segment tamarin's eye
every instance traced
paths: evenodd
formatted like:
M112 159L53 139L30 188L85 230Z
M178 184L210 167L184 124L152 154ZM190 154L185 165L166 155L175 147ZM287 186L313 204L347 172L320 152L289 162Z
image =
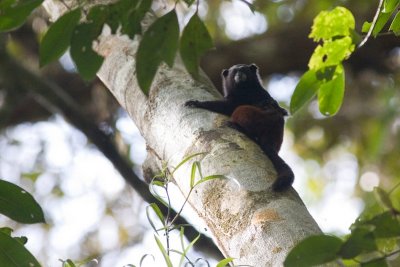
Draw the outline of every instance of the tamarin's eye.
M229 70L228 69L224 69L222 72L222 74L224 77L228 76L229 72Z

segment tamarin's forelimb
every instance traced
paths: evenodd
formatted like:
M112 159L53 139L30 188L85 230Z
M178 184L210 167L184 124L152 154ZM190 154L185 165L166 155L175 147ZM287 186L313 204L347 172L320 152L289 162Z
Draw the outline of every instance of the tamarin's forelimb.
M294 174L291 169L278 154L283 140L284 120L284 116L288 115L287 111L279 106L279 105L268 93L261 85L257 66L253 64L249 65L233 65L231 68L222 72L224 95L224 99L215 101L204 101L190 100L184 104L189 107L195 107L205 109L214 112L224 114L231 117L230 126L242 132L258 144L271 161L277 173L277 177L272 186L274 191L283 191L289 188L293 182L294 178Z

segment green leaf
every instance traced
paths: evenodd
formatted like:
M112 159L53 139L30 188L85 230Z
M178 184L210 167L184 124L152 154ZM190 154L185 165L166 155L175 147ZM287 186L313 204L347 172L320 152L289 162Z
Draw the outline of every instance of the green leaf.
M43 212L40 206L30 194L23 189L16 185L11 183L4 180L0 180L0 213L18 222L30 224L35 223L45 222Z
M389 30L393 31L396 36L399 36L400 34L400 12L397 12L397 13L390 26Z
M197 156L206 154L206 152L199 152L201 153L196 153L188 156L181 161L174 169L172 172L172 176L174 174L176 170L177 170L184 164L191 159Z
M355 49L355 45L354 45L351 37L343 37L343 38L332 40L334 41L325 41L323 45L319 45L315 50L309 61L309 68L311 69L318 70L326 67L333 66L340 64L343 60L347 59Z
M355 257L361 254L361 253L365 253L373 251L377 249L374 237L370 229L362 228L356 228L351 234L348 239L342 246L339 253L345 259L350 259Z
M70 45L71 39L72 34L75 27L78 23L80 19L81 15L81 9L76 9L66 13L55 22L48 30L44 36L41 42L40 47L40 66L43 66L57 59L62 56Z
M287 267L295 266L298 267L307 267L321 264L330 262L338 258L338 253L344 241L336 237L327 235L316 235L307 238L302 241L290 251L284 262L284 266Z
M370 28L372 25L372 23L367 21L365 21L362 26L362 33L367 33L370 29Z
M400 2L400 0L385 0L383 8L381 12L386 13L391 13L396 9Z
M343 7L337 7L331 11L323 11L318 14L315 18L312 26L312 30L309 37L314 39L317 42L321 40L329 40L335 37L351 36L351 32L355 29L355 19L350 11Z
M314 96L318 90L321 84L317 77L316 73L314 70L310 70L305 73L304 73L296 87L290 102L290 111L292 115L296 112L314 97Z
M181 266L186 257L188 252L198 240L200 238L200 234L198 234L196 238L192 240L186 248L185 248L183 252L178 266Z
M90 80L94 78L97 72L100 68L103 62L103 57L94 52L92 48L93 41L97 38L100 33L102 27L96 23L91 22L78 25L74 30L71 41L71 48L70 52L73 60L76 65L78 71L82 77L86 80Z
M155 203L151 203L150 205L146 207L146 215L148 220L152 227L155 232L158 232L156 227L154 223L150 217L149 208L153 208L152 209L155 213L162 224L164 227L165 225L165 221L164 216L161 211L157 204Z
M385 238L400 237L400 223L396 216L392 216L394 215L389 211L386 212L378 215L371 219L370 221L366 222L366 224L370 224L375 226L373 233L376 238Z
M390 210L394 209L393 205L388 193L381 188L379 187L375 187L373 193L374 191L374 195L378 203L383 207Z
M70 259L65 260L67 261L62 261L63 264L62 267L76 267L75 263Z
M161 62L164 61L168 66L172 67L178 47L179 31L179 26L177 16L175 10L173 10L155 21L145 33L137 51L136 72L138 83L143 92L147 95L148 93L153 79Z
M364 263L362 263L361 262L360 267L389 267L389 266L385 259L380 259L376 260L372 260L368 262Z
M150 10L152 2L153 1L145 0L141 0L139 4L137 5L135 9L132 10L127 14L126 19L122 20L122 25L121 32L128 35L131 38L133 38L135 34L141 34L142 31L141 26L141 22L143 19L146 13ZM130 1L132 0L127 0Z
M0 4L0 32L3 32L13 30L21 26L25 22L27 18L35 8L39 6L44 0L14 0L12 1L5 1Z
M169 256L166 251L160 240L158 239L156 235L154 235L156 241L159 248L162 253L164 258L167 265L167 267L173 267L172 263Z
M217 263L216 267L224 267L229 266L229 263L233 262L234 258L226 258L222 260Z
M207 176L196 182L193 187L195 187L200 184L207 181L215 179L222 179L227 178L223 175L209 175L211 176Z
M18 267L25 266L36 267L40 267L39 262L35 258L19 241L12 237L0 231L0 261L2 267Z
M374 26L374 28L372 32L372 35L375 37L379 34L386 24L390 18L391 17L391 13L380 13L376 22Z
M192 165L190 180L190 188L193 188L194 184L195 177L197 165L196 166L195 161Z
M201 56L208 50L212 48L213 44L212 39L205 25L196 12L192 17L184 29L181 39L180 46L180 53L184 64L188 72L197 80L199 76L199 64Z
M184 0L184 1L187 5L189 7L196 1L194 0Z
M345 74L342 65L338 65L336 69L335 76L332 80L325 82L320 86L318 93L318 99L320 112L326 116L331 116L337 113L342 103L344 94L345 78Z

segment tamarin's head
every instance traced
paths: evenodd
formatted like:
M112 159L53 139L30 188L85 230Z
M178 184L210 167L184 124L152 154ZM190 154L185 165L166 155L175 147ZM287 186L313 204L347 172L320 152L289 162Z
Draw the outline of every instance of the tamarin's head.
M225 97L238 90L243 89L249 89L249 87L255 87L261 86L258 68L255 64L245 65L247 64L238 64L222 71L222 75L223 85Z

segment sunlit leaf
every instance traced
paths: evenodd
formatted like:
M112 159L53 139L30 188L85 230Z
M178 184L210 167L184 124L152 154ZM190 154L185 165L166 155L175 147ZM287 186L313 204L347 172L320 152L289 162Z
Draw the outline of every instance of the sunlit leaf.
M311 266L318 265L330 262L338 258L338 253L344 241L336 237L327 235L316 235L307 238L302 241L290 251L286 258L284 262L284 267L307 267Z
M199 75L198 72L198 68L201 56L208 50L213 47L212 39L206 27L201 19L199 18L197 13L195 13L190 20L186 26L183 31L180 44L180 53L185 66L187 70L193 77L197 79Z
M390 30L394 32L396 36L399 36L400 34L400 12L397 12L397 13L390 26L389 30Z
M184 164L191 159L197 156L206 154L206 152L199 152L201 153L196 153L188 156L181 161L174 169L172 172L173 175L176 170L177 170Z
M224 267L229 266L229 263L233 262L234 258L229 258L231 257L227 258L226 258L222 260L217 263L216 267Z
M312 26L312 30L309 37L314 39L316 41L325 40L329 40L335 37L339 37L350 36L355 27L355 19L350 11L343 7L337 7L330 11L321 11L315 18Z
M39 6L44 0L19 0L21 1L14 0L11 1L3 1L0 5L0 32L3 32L13 30L21 26L26 20L33 10Z
M16 185L11 183L4 180L0 180L0 213L18 222L25 223L36 223L45 222L43 212L40 206L35 200L28 192Z
M41 42L39 51L40 57L40 66L43 66L57 59L62 56L70 45L71 39L72 34L75 27L78 23L81 15L81 9L76 9L66 13L61 17L53 24L50 27L44 36Z
M160 250L161 251L167 266L168 267L173 267L171 260L164 247L161 242L157 237L158 236L154 235L155 239Z
M345 74L342 66L340 65L336 68L335 77L331 80L323 83L320 87L318 92L318 96L319 108L321 113L327 116L331 116L337 113L341 106L343 99L344 94L345 78Z
M370 22L365 21L362 26L362 30L360 30L364 33L367 33L370 29L370 28L372 25L372 23Z
M385 0L384 3L382 11L384 13L389 13L393 12L396 9L400 2L400 0Z
M90 80L94 78L97 72L100 68L103 62L103 58L94 51L92 47L93 41L97 38L100 33L102 27L96 23L92 22L78 25L74 30L71 41L71 48L70 53L80 75L86 80Z
M372 33L373 36L375 37L379 34L386 24L390 18L391 17L391 13L379 13L379 16L374 26Z
M189 244L184 250L183 252L178 266L182 266L182 264L186 257L188 252L198 240L200 238L200 234L198 234Z
M39 263L31 253L26 249L24 245L14 238L9 235L4 233L0 231L0 262L2 267L18 267L25 266L36 267L40 267Z
M315 49L313 54L310 59L309 64L310 69L318 70L326 67L333 66L340 64L343 60L347 59L355 49L355 45L354 45L351 37L343 37L345 38L336 39L332 41L325 41L323 45L320 45Z
M207 176L198 181L194 184L194 188L195 187L200 184L210 180L218 179L222 179L227 178L223 175L209 175L211 176Z
M194 185L195 177L197 166L194 162L192 165L191 171L190 182L190 188L193 188Z
M139 45L137 53L136 70L136 74L139 85L143 92L147 95L154 77L161 62L165 62L168 66L172 67L178 47L179 29L178 19L175 10L173 10L155 21L145 33Z
M290 111L292 115L296 112L315 96L321 84L319 80L317 78L316 73L314 70L310 70L303 74L303 75L297 85L291 99L290 106Z

